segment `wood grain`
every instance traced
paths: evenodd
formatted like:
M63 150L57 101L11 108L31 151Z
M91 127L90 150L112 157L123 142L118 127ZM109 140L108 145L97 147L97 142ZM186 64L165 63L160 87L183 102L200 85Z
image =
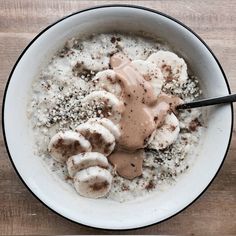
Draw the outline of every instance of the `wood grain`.
M0 139L0 150L1 154L0 163L0 235L35 234L185 234L231 234L236 234L236 135L234 130L233 137L227 158L219 174L210 187L194 204L175 217L163 223L142 229L122 232L114 231L97 230L73 223L59 216L48 209L34 197L21 182L12 167L5 149L3 138ZM229 80L232 90L236 92L236 0L223 1L215 0L202 0L196 1L180 0L174 1L170 0L144 1L106 1L44 0L0 0L0 93L2 97L9 73L20 53L24 48L37 33L49 24L61 17L72 12L91 6L112 3L126 3L142 5L153 8L166 13L185 23L202 37L212 49L221 63Z

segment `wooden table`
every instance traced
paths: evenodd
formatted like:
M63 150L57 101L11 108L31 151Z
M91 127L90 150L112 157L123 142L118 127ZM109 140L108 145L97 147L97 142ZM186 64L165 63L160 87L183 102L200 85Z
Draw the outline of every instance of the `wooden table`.
M4 87L11 69L21 52L34 36L49 24L61 17L78 10L99 4L116 3L129 3L141 5L153 8L173 16L187 25L200 35L212 49L221 63L229 80L232 90L236 92L236 0L205 0L191 1L187 0L129 1L87 1L65 0L0 0L0 7L0 92L3 96ZM175 217L165 222L146 228L124 232L121 234L203 234L236 234L236 137L234 128L233 137L228 155L223 167L211 186L195 203ZM7 234L120 234L120 232L97 230L73 223L52 212L34 197L21 182L12 167L7 155L2 136L0 142L0 234Z

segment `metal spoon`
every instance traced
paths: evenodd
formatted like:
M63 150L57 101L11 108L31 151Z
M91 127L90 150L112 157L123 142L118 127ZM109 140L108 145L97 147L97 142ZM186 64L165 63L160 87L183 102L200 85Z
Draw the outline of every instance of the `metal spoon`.
M229 103L236 102L236 94L231 94L233 95L229 95L221 97L213 98L209 99L205 99L191 102L178 105L177 107L176 105L176 109L187 109L200 107L214 105L226 103Z

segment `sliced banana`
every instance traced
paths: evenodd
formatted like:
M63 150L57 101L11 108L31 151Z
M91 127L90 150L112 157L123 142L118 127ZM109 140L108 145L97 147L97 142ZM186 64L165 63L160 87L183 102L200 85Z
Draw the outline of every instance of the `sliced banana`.
M164 123L162 126L154 131L150 139L150 142L148 146L150 148L158 150L164 149L176 141L177 138L180 130L179 123L179 122L176 116L172 113L166 116Z
M184 60L176 55L177 54L167 51L166 51L161 50L157 52L150 55L147 60L153 63L156 63L161 70L162 74L163 72L164 79L168 82L175 80L179 82L181 84L187 81L188 76L187 71L187 66Z
M106 128L113 134L116 140L118 140L121 134L120 130L118 126L119 125L116 125L110 120L106 118L90 118L87 122L92 124L97 123L104 126Z
M120 85L117 81L116 76L116 74L114 70L107 69L109 70L106 70L98 72L92 80L92 81L94 85L97 90L101 89L111 93L118 97L121 97L122 90Z
M92 147L89 141L85 139L82 135L76 132L72 131L67 131L63 132L60 132L53 136L50 141L48 146L48 150L51 156L57 161L63 163L67 161L67 160L70 156L84 152L91 151Z
M77 172L74 178L74 186L77 192L82 196L92 198L99 198L105 196L109 191L111 187L112 180L112 176L110 172L107 170L97 166L93 166L95 167L90 167L81 171Z
M135 67L138 71L144 78L146 80L150 82L153 88L156 95L157 96L160 94L163 83L163 75L161 71L157 65L156 64L149 61L139 60L135 60L131 62L131 65Z
M109 92L103 91L94 91L88 95L82 100L82 104L84 105L88 104L93 108L98 110L98 115L101 117L109 117L113 122L117 123L121 120L121 115L124 109L124 105L122 101L119 100L116 96ZM100 114L99 112L100 109Z
M114 150L115 144L115 138L114 136L108 129L101 125L96 123L87 123L87 122L80 125L76 128L76 131L82 134L85 138L89 140L92 146L92 151L95 152L99 152L107 156Z
M77 172L83 169L85 169L92 166L98 166L103 168L107 168L109 166L107 158L102 154L97 152L85 152L87 153L83 153L72 156L67 160L67 166L68 172L71 177L74 177L76 173Z

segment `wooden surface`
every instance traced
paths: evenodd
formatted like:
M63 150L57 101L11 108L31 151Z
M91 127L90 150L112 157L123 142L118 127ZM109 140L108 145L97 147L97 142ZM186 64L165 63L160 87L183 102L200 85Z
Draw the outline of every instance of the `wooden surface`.
M23 49L38 32L57 19L70 13L91 6L109 3L131 3L154 8L170 15L185 23L201 36L212 49L221 63L229 80L232 90L236 92L236 0L223 0L175 1L171 0L155 1L103 1L49 0L0 0L0 92L2 97L7 79L11 69ZM210 187L193 205L175 217L163 223L142 229L124 232L122 234L206 234L236 234L236 138L234 129L233 137L227 158L219 174ZM97 230L73 223L59 216L51 211L35 198L31 194L19 179L11 165L1 136L0 144L0 234L120 234L120 232Z

